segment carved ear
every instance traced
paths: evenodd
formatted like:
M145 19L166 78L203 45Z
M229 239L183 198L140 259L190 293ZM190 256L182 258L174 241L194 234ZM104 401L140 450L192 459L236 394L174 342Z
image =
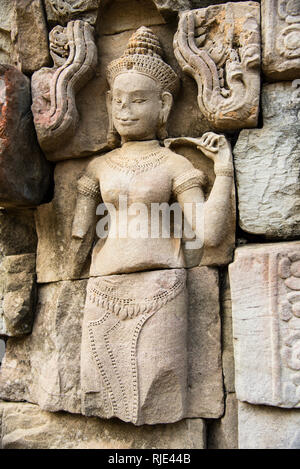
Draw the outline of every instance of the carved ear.
M167 122L173 103L173 98L171 93L165 91L165 92L162 93L161 98L162 103L161 116L161 125L165 125Z
M107 136L107 143L110 148L115 148L119 146L120 146L120 137L113 124L112 111L112 93L111 91L107 91L106 96L106 103L109 120L109 126Z
M167 122L172 106L173 102L173 98L170 92L163 92L161 96L162 106L160 114L159 125L157 131L157 137L158 139L163 141L164 140L168 137L167 126Z

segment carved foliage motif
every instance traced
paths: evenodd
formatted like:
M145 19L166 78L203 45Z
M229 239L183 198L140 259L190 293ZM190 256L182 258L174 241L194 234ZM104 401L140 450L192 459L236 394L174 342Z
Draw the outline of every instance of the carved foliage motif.
M285 79L290 80L298 77L300 68L300 4L298 0L262 0L262 10L263 52L263 68L266 75L273 79Z
M285 23L278 37L276 42L279 53L288 59L300 58L300 3L296 0L279 0L277 9L278 15Z
M240 400L256 404L270 405L287 408L300 408L300 247L299 242L291 242L241 248L237 249L236 260L231 266L230 270L233 305L234 335L235 336L236 382L237 395Z
M32 80L32 87L33 103L32 108L34 116L34 121L40 145L47 152L52 152L73 135L77 126L79 118L75 98L77 93L94 74L97 62L97 50L93 38L93 28L87 23L80 20L68 22L67 27L57 26L50 33L50 52L54 62L53 69L44 68L34 74Z
M259 70L260 58L259 5L252 2L234 4L230 3L219 6L211 6L205 9L192 10L181 13L177 32L174 39L174 47L175 55L182 69L196 80L198 87L198 103L201 111L213 127L219 129L235 129L245 127L255 127L257 123L260 82Z
M294 327L291 331L287 330L284 342L282 346L282 352L283 362L289 371L290 377L289 382L284 384L284 392L288 395L288 399L293 401L293 404L300 405L300 317L300 251L294 251L282 257L278 264L278 269L279 277L282 281L286 290L286 296L281 302L279 312L279 318L286 323L290 322L297 325L296 331Z

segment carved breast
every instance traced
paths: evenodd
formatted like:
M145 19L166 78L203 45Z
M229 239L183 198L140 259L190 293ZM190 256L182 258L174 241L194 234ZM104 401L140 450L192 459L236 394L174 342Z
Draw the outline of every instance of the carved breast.
M120 166L114 161L108 161L101 174L100 186L102 199L104 203L111 203L118 210L119 206L120 196L127 197L128 204L137 203L143 203L147 205L155 203L169 202L171 197L172 177L170 170L165 164L166 156L164 155L160 159L155 158L151 165L144 166L140 164L139 166L129 165Z

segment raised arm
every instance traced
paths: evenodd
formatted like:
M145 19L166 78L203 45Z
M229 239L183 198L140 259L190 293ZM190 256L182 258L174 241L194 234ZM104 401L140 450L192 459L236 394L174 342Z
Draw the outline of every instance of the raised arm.
M211 247L215 247L219 245L227 234L224 228L227 219L230 213L231 205L230 201L233 185L233 177L234 173L231 147L224 135L220 135L209 132L201 137L198 147L206 156L214 161L214 170L216 177L214 184L208 199L204 205L204 245Z
M185 221L190 227L194 235L189 237L190 242L186 243L185 255L190 259L189 265L197 265L197 261L201 252L200 246L217 247L223 240L226 235L225 227L227 218L230 214L231 205L230 200L232 192L233 182L233 168L231 148L229 144L224 136L208 132L199 139L190 139L206 156L214 161L214 169L216 177L213 187L208 200L204 203L204 196L201 188L202 184L200 172L194 169L182 168L183 173L182 178L186 178L187 182L179 185L175 190L175 194L180 205L184 213ZM175 181L181 180L179 176Z

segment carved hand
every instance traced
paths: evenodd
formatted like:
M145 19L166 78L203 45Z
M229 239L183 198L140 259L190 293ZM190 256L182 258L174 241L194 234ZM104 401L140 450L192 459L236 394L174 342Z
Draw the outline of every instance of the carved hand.
M219 166L226 167L229 169L233 168L232 155L230 143L227 140L224 135L219 135L212 132L207 132L202 136L198 142L197 148L203 152L207 157L214 161L215 166Z

